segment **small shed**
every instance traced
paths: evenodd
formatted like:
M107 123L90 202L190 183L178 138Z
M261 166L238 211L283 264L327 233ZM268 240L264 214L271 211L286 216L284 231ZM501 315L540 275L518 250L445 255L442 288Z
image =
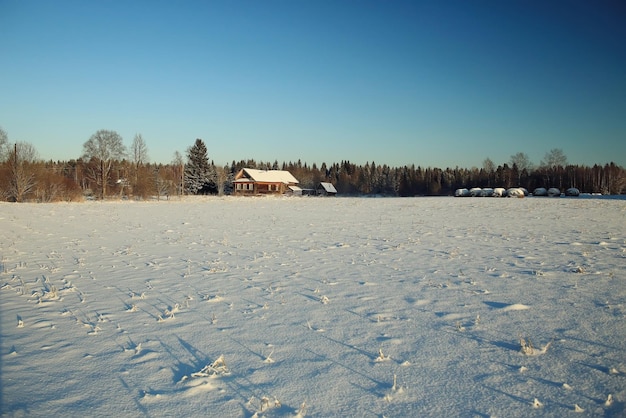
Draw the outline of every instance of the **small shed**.
M293 185L288 187L287 195L288 194L295 196L302 196L303 194L303 189L298 186Z
M320 183L316 189L317 193L317 195L324 196L335 196L337 193L337 191L333 184L328 182L320 182Z

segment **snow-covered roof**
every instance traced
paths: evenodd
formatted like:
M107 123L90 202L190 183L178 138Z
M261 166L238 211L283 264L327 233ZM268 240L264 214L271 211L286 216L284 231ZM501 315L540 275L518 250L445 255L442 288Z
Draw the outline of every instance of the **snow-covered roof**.
M332 183L326 182L321 182L320 184L324 189L327 193L337 193L337 191Z
M263 170L244 168L237 174L235 181L247 181L243 178L248 178L256 182L267 182L276 183L278 182L286 184L296 184L300 182L289 172L284 170Z
M288 187L291 191L298 192L303 190L300 187L296 186L291 185L293 186L288 186Z

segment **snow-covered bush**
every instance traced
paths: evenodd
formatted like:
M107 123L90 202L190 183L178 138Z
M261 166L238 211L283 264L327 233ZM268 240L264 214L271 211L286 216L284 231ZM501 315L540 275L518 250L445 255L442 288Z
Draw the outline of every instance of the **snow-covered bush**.
M303 402L300 406L296 413L295 417L298 418L300 418L306 416L307 407L306 402Z
M375 362L381 362L390 360L390 356L389 355L385 356L382 350L382 348L380 348L379 351L379 353L375 360Z
M521 353L528 356L532 356L545 354L552 343L550 342L540 349L534 347L530 339L531 338L527 338L521 337L520 338Z
M213 363L207 365L199 371L191 374L191 377L197 378L200 377L208 377L222 375L227 375L230 373L225 361L224 355L220 355Z

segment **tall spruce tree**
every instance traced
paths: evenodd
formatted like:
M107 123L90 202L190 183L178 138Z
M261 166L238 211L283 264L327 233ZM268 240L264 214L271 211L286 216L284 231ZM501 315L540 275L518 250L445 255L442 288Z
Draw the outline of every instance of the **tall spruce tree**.
M217 185L217 177L215 168L213 164L209 163L206 146L201 139L196 139L194 145L187 150L187 165L185 166L184 177L185 188L188 194L216 194L218 190Z

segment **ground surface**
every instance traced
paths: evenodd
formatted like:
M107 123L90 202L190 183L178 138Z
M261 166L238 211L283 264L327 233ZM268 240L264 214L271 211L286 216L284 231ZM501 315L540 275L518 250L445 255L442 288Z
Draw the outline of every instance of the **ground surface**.
M2 416L294 416L431 417L625 416L626 389L626 201L565 198L416 198L412 199L292 198L204 198L165 202L92 202L77 204L0 204L0 375ZM535 347L522 354L521 338Z

